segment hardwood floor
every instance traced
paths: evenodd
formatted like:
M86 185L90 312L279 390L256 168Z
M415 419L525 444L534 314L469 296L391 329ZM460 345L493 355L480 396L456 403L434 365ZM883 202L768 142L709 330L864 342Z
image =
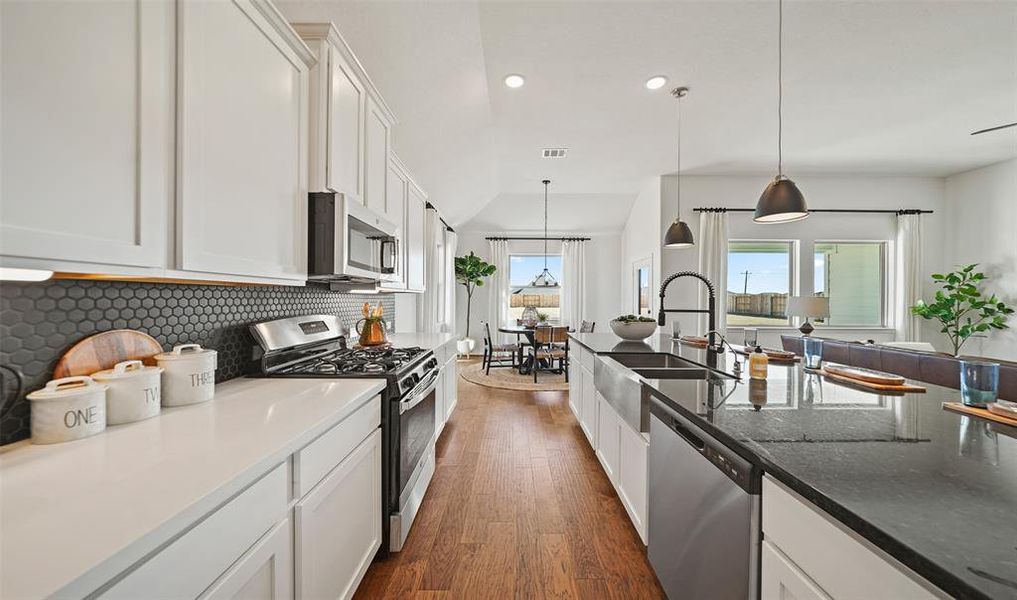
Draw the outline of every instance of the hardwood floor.
M371 566L355 597L359 598L665 598L646 558L645 549L567 404L567 392L530 392L490 389L459 379L459 404L438 442L436 472L403 551Z

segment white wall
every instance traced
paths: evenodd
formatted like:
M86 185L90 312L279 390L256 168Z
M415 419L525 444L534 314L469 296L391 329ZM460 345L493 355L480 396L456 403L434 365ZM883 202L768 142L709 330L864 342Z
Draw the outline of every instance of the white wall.
M618 314L618 282L616 266L619 254L620 238L617 234L590 234L591 239L587 244L587 319L596 321L598 330L606 327L609 320ZM489 243L485 238L492 235L509 236L527 236L542 235L542 231L515 231L509 232L471 231L456 229L459 235L457 254L461 256L473 251L484 260L490 261ZM478 287L474 293L471 317L471 338L480 339L483 335L481 322L488 320L488 287ZM463 286L457 286L457 333L465 334L466 308L466 295ZM509 241L509 252L538 253L543 251L543 243L536 241ZM548 242L548 254L559 254L561 250L560 242ZM549 232L549 236L579 235L575 232Z
M635 313L635 308L636 289L634 265L650 258L651 268L651 307L655 315L657 307L657 292L661 279L661 177L651 177L644 182L633 204L619 241L620 247L620 260L617 264L618 299L617 312L604 321L602 326L606 327L609 320L621 313Z
M988 292L997 294L1011 306L1017 306L1017 158L946 178L945 185L946 208L943 219L948 225L945 241L945 258L942 269L947 271L956 265L979 263L980 267L990 278L985 287ZM987 338L972 339L961 351L965 354L983 355L1008 360L1017 360L1017 319L1010 318L1010 330L991 332Z
M944 182L941 178L913 177L839 176L835 177L807 176L794 178L812 208L864 208L883 209L918 208L936 210L935 214L925 216L924 275L937 271L943 263L943 231L948 218L943 209ZM896 217L892 215L852 214L815 214L800 222L785 224L762 225L752 222L752 213L729 213L730 239L799 239L808 249L815 240L893 240L896 232ZM692 209L698 207L754 207L760 194L771 179L767 176L682 176L682 216L699 238L699 217ZM664 276L682 269L698 270L698 249L664 249L660 268ZM679 280L667 291L668 308L697 307L697 294L703 293L701 287ZM893 340L893 332L888 329L838 329L824 331L822 335L844 339ZM660 212L667 217L662 224L665 230L675 212L674 184L676 176L664 176L664 195ZM766 345L779 347L781 333L798 333L795 328L760 330L760 340ZM681 316L683 332L698 329L695 315ZM929 324L923 331L923 339L942 345L934 328ZM805 269L798 289L812 289L812 269ZM740 341L741 329L729 328L735 342ZM933 289L929 280L926 295L931 295Z

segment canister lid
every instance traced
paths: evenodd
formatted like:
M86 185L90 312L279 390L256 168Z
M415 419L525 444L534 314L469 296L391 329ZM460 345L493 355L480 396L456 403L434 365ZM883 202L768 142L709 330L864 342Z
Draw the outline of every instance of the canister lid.
M146 366L139 360L128 360L116 364L113 368L97 372L91 375L92 378L99 381L130 378L142 375L146 375L154 373L161 373L163 368L155 366Z
M66 399L74 396L92 394L98 391L105 392L108 386L97 382L88 376L72 376L49 381L43 389L37 390L27 395L28 399L32 401Z
M156 355L155 359L159 361L168 360L190 359L202 356L214 356L218 353L212 349L204 349L198 344L184 344L175 346L172 351Z

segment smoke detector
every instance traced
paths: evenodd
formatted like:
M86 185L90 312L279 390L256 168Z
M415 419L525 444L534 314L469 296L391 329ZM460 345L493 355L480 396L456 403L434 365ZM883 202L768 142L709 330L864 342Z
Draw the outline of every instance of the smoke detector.
M565 158L567 154L567 148L544 148L542 152L543 158Z

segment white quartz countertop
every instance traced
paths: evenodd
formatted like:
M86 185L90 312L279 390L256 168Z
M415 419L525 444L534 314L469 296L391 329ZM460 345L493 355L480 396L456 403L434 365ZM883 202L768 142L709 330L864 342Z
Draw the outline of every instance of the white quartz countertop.
M388 336L389 341L396 347L411 347L415 346L432 350L442 346L456 339L455 334L443 333L395 333Z
M55 595L79 597L90 593L159 547L381 392L385 381L378 379L272 379L240 378L217 386L215 400L204 404L164 409L160 416L144 421L111 427L95 437L46 447L23 442L0 449L0 598L37 598Z

